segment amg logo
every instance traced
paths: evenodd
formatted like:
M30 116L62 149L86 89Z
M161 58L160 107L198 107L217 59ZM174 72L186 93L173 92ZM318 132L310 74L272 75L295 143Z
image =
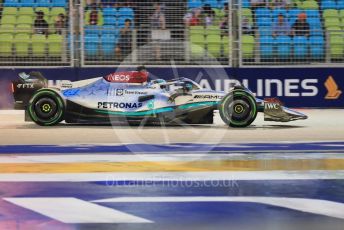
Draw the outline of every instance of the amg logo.
M265 109L269 109L278 110L279 109L279 105L275 103L265 103Z
M34 84L26 83L24 84L17 84L17 88L20 89L33 89L34 88Z
M98 108L108 109L117 108L124 108L129 109L134 108L138 108L142 107L142 103L126 103L110 102L98 102Z
M217 95L196 95L195 94L194 99L205 99L218 100L223 98L223 96Z

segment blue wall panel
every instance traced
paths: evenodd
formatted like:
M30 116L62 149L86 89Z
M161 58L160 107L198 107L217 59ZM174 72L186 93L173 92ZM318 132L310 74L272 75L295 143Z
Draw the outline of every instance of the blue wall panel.
M151 78L157 78L170 79L176 77L187 77L195 80L203 86L219 90L227 90L236 79L242 82L260 97L278 97L290 107L344 107L344 98L340 91L344 91L344 68L242 68L238 69L230 68L180 68L176 69L168 68L150 68ZM49 80L51 84L55 84L59 80L81 80L93 77L103 76L115 71L117 68L59 68L57 69L37 69ZM0 108L11 108L13 105L13 100L10 91L10 81L15 79L20 72L29 72L36 69L4 69L0 71ZM338 89L331 89L337 91L337 97L325 98L329 92L325 85L326 80L330 82L333 87L333 83L337 84ZM334 81L330 81L330 75ZM133 69L124 69L128 71Z

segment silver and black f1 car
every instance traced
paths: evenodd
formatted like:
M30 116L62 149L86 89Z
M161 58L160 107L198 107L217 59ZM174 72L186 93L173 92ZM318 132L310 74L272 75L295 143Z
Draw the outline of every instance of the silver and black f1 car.
M264 112L265 120L281 122L285 122L307 118L305 114L284 107L278 100L270 99L263 100L256 98L250 90L242 86L235 86L228 92L207 90L203 89L195 82L187 78L179 78L166 81L161 79L148 81L148 74L143 68L137 71L125 72L116 72L103 77L94 78L87 80L73 82L69 81L62 81L58 87L48 87L47 81L39 72L21 73L20 78L12 83L16 109L26 109L25 120L34 122L43 126L51 126L63 121L70 123L101 124L124 120L130 123L140 122L144 119L145 123L156 124L208 124L213 123L214 110L218 110L224 123L233 127L245 127L250 125L256 118L258 112Z

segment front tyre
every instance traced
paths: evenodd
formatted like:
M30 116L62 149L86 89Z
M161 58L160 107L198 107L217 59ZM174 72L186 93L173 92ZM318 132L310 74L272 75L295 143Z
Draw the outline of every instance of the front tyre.
M235 89L224 97L220 105L219 109L220 115L223 121L228 125L232 127L246 127L250 125L256 118L257 114L257 106L256 101L254 96L244 90L240 89Z
M63 120L64 118L65 106L63 100L60 95L56 92L52 90L48 89L42 89L37 91L30 100L28 107L28 113L31 119L37 124L43 126L52 126L57 124Z

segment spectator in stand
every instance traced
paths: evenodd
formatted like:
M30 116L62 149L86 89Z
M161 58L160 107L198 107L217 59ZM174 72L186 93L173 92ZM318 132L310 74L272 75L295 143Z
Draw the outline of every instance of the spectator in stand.
M86 0L86 4L85 8L86 12L88 10L99 9L101 8L101 4L100 0Z
M44 13L43 11L40 11L36 12L36 18L34 22L34 33L37 34L43 34L47 36L48 34L49 25L48 24L44 18Z
M255 9L257 8L264 7L268 7L269 5L269 0L251 0L251 8Z
M227 1L226 4L225 2L222 10L223 14L221 15L229 15L229 6Z
M242 19L242 34L253 35L254 35L254 31L252 23L248 20L250 19L244 16Z
M93 8L90 13L89 22L88 24L91 25L98 25L99 15L97 9Z
M132 45L132 35L131 20L126 18L124 27L120 30L119 41L118 39L118 44L115 51L116 53L116 57L117 57L121 60L123 60L123 58L131 53Z
M66 27L66 18L64 14L61 13L56 17L54 25L55 29L55 33L61 35L64 31L64 30Z
M221 36L224 37L222 36L226 36L230 35L227 33L229 33L228 20L228 18L229 20L228 15L225 15L220 23Z
M293 6L293 2L290 0L273 0L270 4L272 9L280 8L287 9Z
M202 10L199 8L194 8L184 16L184 21L187 26L196 26L200 25L201 21L200 18Z
M161 59L161 46L160 48L161 39L153 37L153 32L154 30L157 32L154 36L158 36L158 34L162 34L163 32L160 30L165 30L166 28L166 21L165 14L164 9L165 11L165 5L158 3L160 2L155 2L157 3L154 3L154 11L152 15L150 16L152 35L152 41L154 46L155 54L155 59L158 61L162 60Z
M272 34L274 37L279 36L289 36L290 34L290 27L288 21L287 23L287 19L285 19L283 14L279 14L278 17L277 22L274 23L272 27Z
M164 8L165 8L164 5L163 5L158 2L157 2L155 3L154 4L154 11L152 15L150 16L151 26L152 29L165 29L166 27L166 22Z
M112 1L111 5L108 5L113 8L119 9L121 5L118 1L113 1L115 2Z
M101 0L101 6L104 7L111 7L114 2L114 0Z
M203 6L202 13L203 23L205 26L209 26L213 25L213 23L215 16L215 11L211 8L210 4L206 4Z
M298 16L298 18L292 26L291 35L296 36L307 36L307 38L310 34L310 26L308 22L306 21L307 19L307 17L305 13L300 13Z
M133 1L126 0L128 1L125 1L123 5L126 7L130 8L134 8L135 7L135 3L134 5ZM111 0L112 2L115 0Z

